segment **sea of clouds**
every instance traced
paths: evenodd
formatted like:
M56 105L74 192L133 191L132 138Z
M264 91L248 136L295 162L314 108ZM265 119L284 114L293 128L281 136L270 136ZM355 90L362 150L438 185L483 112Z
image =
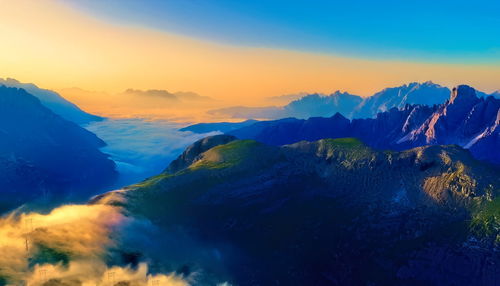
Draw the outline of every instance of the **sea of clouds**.
M133 217L119 207L97 203L64 205L45 212L29 211L29 208L20 208L0 218L0 285L78 285L87 286L106 285L164 286L203 285L228 285L222 275L213 275L224 268L219 251L210 247L191 237L188 232L181 229L162 229L146 219ZM202 138L216 133L198 134L178 131L182 124L159 120L131 119L108 119L84 126L106 142L107 146L101 149L116 162L120 176L116 188L139 182L164 170L173 159L180 155L187 146ZM210 275L204 269L211 268Z
M109 154L112 160L116 162L118 171L120 175L116 188L139 182L151 176L157 175L165 169L171 161L181 154L187 146L204 137L219 134L215 132L203 134L196 134L189 132L182 132L177 130L185 125L162 120L155 120L135 119L107 119L103 121L91 123L85 127L107 143L106 147L102 148L103 152Z

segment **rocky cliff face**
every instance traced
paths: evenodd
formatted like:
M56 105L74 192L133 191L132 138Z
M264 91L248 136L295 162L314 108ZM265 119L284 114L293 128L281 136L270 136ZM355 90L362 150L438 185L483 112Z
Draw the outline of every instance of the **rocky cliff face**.
M107 194L96 199L93 203L105 203L120 206L129 214L147 218L166 229L184 229L194 240L202 240L207 248L214 251L213 261L190 260L185 262L202 275L225 275L228 281L238 285L263 285L270 281L278 285L490 285L499 279L498 226L500 222L495 217L500 187L499 169L476 160L465 150L458 146L427 146L400 152L376 151L353 138L304 142L278 147L270 146L250 140L239 140L216 146L195 156L195 160L188 166L167 172L121 191ZM216 263L224 263L224 274L209 267Z
M77 194L85 189L103 187L111 183L115 176L115 165L107 156L99 151L99 147L106 144L92 133L71 122L65 120L42 105L38 99L20 89L0 86L0 157L8 163L0 165L1 172L12 174L12 176L2 176L0 183L0 191L16 194L16 198L20 201L27 200L42 193L52 196L56 199L69 193ZM33 172L39 180L33 179L29 176L23 176L15 170L23 170ZM13 198L3 196L2 200L5 205L14 202Z
M377 114L377 118L369 119L340 120L338 114L336 119L330 118L312 118L308 120L289 119L280 121L261 122L230 132L234 136L244 139L254 139L269 144L277 145L288 144L304 140L317 140L323 138L356 137L361 139L369 145L375 148L382 149L402 150L414 147L437 144L455 144L469 149L477 158L499 164L498 155L486 156L487 153L500 148L498 137L497 118L500 107L500 100L491 96L478 98L474 89L463 85L453 89L449 99L443 104L430 107L423 105L407 105L399 109L394 108L382 113Z

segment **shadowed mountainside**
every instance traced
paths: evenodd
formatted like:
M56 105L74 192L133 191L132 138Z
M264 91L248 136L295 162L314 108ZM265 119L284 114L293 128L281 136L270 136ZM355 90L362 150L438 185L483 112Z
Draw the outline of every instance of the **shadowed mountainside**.
M497 250L499 241L498 198L500 187L499 169L476 160L465 150L458 146L426 146L400 152L374 150L354 138L326 139L276 147L249 140L235 140L229 136L219 135L196 143L163 173L121 191L105 194L92 201L123 207L127 214L147 218L163 229L184 229L193 237L201 238L218 253L217 263L222 262L231 274L229 281L238 285L257 285L273 281L278 284L288 285L491 285L500 278L498 271L500 256ZM204 266L196 261L188 261L195 268Z
M106 144L92 133L77 125L60 117L41 104L39 100L22 89L0 86L0 158L3 162L0 166L0 188L2 195L1 204L12 207L33 199L50 197L54 200L58 200L67 195L71 194L76 196L81 192L88 194L96 189L108 186L115 178L115 164L109 158L98 149Z
M79 107L65 99L57 93L53 91L45 89L42 89L31 83L22 83L14 79L9 78L5 79L0 78L0 85L4 85L8 87L22 88L32 95L39 99L42 104L56 114L67 120L80 125L89 123L89 122L102 120L104 118L84 112Z

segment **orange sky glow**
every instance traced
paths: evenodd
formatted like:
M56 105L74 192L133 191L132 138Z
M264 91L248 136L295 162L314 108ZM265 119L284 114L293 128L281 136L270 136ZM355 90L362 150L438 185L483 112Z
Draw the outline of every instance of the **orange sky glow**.
M237 105L261 106L270 104L265 101L268 97L301 92L313 92L330 93L336 90L367 96L387 86L394 86L409 82L430 80L448 86L465 83L487 92L499 89L500 67L494 65L448 64L433 62L410 62L342 57L330 54L317 54L294 51L224 45L135 26L122 26L102 21L68 7L61 1L10 1L0 0L0 33L3 39L0 48L0 77L12 77L24 82L32 82L43 88L58 90L66 97L88 111L106 115L108 109L113 114L133 113L133 106L120 107L120 98L116 95L129 88L140 89L165 89L172 92L181 91L190 91L216 99L206 107ZM73 87L95 92L71 92Z

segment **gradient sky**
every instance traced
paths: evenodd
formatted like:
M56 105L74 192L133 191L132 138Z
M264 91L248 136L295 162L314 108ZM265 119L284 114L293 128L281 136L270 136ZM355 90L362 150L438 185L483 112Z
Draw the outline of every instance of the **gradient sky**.
M496 1L266 1L232 1L172 0L166 1L98 0L20 0L16 1L0 0L0 33L3 39L0 48L0 77L10 77L51 89L78 87L86 90L118 93L128 88L143 89L166 89L170 91L193 91L228 104L265 105L264 98L303 91L329 93L339 89L362 95L369 95L385 87L416 81L432 80L447 86L465 83L488 92L500 88L500 4ZM85 107L90 99L97 104L104 93L94 93L93 99L67 94L68 98Z
M229 0L206 1L200 0L139 1L135 0L88 0L84 1L68 0L72 5L103 19L124 24L132 24L234 45L273 48L314 52L332 53L369 58L392 59L436 60L454 62L489 63L493 61L500 64L500 1L443 0L438 1L432 0L364 0L346 1L318 0L314 1L266 0L239 1Z

